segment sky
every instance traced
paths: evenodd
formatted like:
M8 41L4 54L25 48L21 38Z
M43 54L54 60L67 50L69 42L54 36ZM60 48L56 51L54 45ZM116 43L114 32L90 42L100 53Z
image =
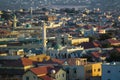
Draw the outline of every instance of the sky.
M120 2L120 0L0 0L0 10L3 9L13 9L26 8L30 8L31 6L34 7L38 7L42 4L49 5L72 5L73 7L73 5L77 6L81 6L94 7L109 8L120 8L119 6Z

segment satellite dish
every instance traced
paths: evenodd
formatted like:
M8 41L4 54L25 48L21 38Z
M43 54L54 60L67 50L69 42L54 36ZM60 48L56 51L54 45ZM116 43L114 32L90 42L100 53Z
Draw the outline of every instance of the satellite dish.
M30 51L27 53L31 54L32 52L32 50L28 50Z
M54 74L57 72L55 70L51 70L51 73Z

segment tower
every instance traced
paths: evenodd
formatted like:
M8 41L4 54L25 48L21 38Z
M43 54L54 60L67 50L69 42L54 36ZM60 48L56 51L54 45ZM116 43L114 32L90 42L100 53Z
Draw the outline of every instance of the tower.
M46 25L44 21L43 23L42 32L43 30L42 34L43 44L43 53L46 54L46 41L47 43L46 39L47 41L46 36Z
M15 14L14 16L13 25L13 29L17 27L17 19Z
M30 9L30 13L31 21L32 21L33 10L32 6Z
M3 14L1 10L0 12L0 19L2 14Z

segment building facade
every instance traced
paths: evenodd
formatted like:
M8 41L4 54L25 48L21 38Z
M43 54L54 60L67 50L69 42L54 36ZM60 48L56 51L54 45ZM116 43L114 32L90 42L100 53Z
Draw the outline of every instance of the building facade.
M75 58L77 59L72 59L67 62L66 63L63 67L66 71L66 74L67 80L86 80L95 79L96 77L100 77L96 79L99 79L101 76L101 63L89 63L85 60L87 59L81 59L83 58L79 59L81 58Z
M102 80L119 80L120 78L120 63L116 62L112 63L106 63L102 64Z

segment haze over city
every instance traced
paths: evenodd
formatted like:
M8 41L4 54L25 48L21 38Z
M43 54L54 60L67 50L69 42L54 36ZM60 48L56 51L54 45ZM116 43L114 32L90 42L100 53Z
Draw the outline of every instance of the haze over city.
M0 80L120 80L120 4L120 0L1 0L0 3Z
M57 5L61 6L59 5L64 6L62 5L66 6L64 5L74 6L78 6L76 7L80 6L78 7L84 6L88 8L94 8L92 7L96 8L95 7L97 8L98 7L102 9L106 9L107 7L107 9L111 8L115 9L120 8L120 1L118 0L2 0L0 3L0 9L18 9L23 8L27 9L31 7L38 8L36 7L42 6L46 6L46 5L50 7L51 6L55 5L59 6Z

